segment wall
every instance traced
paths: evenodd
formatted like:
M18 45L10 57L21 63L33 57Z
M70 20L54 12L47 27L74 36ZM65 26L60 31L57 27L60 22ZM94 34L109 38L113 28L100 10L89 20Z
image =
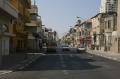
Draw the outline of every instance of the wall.
M117 14L118 14L117 17L118 15L117 20L117 34L119 39L120 37L120 0L118 0L118 7L117 11L118 9ZM120 53L120 51L118 51L118 49L120 46L119 44L118 46L118 42L116 46L117 48L117 52ZM118 40L117 39L117 41L118 41Z
M1 48L0 49L1 55L9 55L9 37L3 36L4 37L0 38L0 46Z

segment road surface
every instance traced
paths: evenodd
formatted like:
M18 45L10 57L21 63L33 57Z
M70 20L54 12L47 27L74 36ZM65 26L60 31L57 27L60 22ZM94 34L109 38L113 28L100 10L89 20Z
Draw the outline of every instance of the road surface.
M27 68L23 70L14 72L12 73L0 76L0 79L120 79L120 63L100 57L94 55L86 54L88 53L79 54L81 53L71 52L69 51L65 52L61 50L60 49L57 53L47 54L42 56L31 65Z

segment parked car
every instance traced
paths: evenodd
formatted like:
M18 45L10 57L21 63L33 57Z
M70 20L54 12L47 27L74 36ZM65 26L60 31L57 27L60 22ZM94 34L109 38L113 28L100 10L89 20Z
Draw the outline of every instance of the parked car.
M85 53L86 51L86 47L85 46L81 46L77 48L77 52L80 53Z
M62 51L70 51L70 47L67 45L62 45Z

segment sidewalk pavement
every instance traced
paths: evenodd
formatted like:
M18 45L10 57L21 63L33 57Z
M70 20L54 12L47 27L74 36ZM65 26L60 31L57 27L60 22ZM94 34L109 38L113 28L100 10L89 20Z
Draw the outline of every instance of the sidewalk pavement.
M25 59L25 60L18 63L19 64L14 65L7 69L8 68L4 69L6 68L3 69L0 69L0 75L7 74L15 71L24 69L25 68L31 64L39 58L42 54L37 55L39 54L35 54L32 53L28 55L32 55L28 57L30 58Z
M92 50L88 49L87 51L88 53L96 55L101 56L108 59L114 60L120 62L120 54L119 53L107 52L102 51L98 50Z

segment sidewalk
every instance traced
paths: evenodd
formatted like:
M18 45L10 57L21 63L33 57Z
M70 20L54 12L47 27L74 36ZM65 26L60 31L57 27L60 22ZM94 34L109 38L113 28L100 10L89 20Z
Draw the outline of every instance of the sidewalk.
M0 75L7 74L7 73L10 73L18 70L24 69L25 67L27 67L28 65L32 64L33 62L36 61L41 55L37 55L37 54L29 54L26 59L23 60L21 59L21 61L20 60L17 60L17 61L13 61L13 58L12 59L11 58L6 59L6 61L8 61L7 64L5 63L2 68L0 68ZM15 56L14 58L17 58L18 56ZM20 58L21 56L19 56ZM14 59L14 60L16 60L16 59ZM24 56L23 57L24 58ZM18 58L18 59L20 59ZM19 61L17 62L17 61ZM12 56L13 57L13 56ZM11 60L10 59L11 59ZM14 63L13 63L14 62ZM16 62L16 63L15 62Z
M105 58L111 59L112 60L119 61L120 63L120 54L117 53L107 52L96 50L92 50L88 49L87 51L88 53L96 55L101 56Z

